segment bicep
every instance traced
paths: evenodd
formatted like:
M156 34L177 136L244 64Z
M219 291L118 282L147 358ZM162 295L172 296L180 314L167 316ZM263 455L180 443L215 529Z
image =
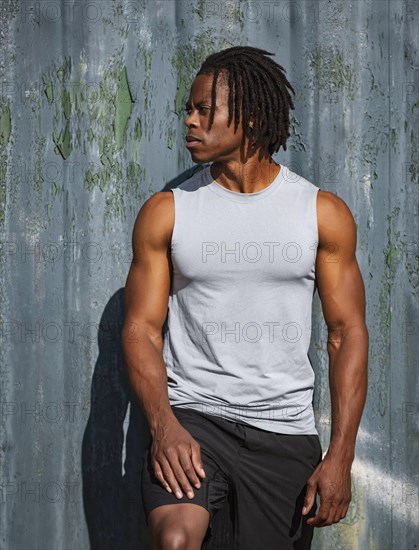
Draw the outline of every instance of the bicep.
M162 200L152 197L150 202L145 203L139 213L134 225L132 241L133 257L125 286L124 297L125 323L134 323L152 335L159 337L167 314L171 275L170 266L170 254L168 244L168 220L162 208Z
M341 199L327 192L319 203L319 245L316 263L316 273L318 289L325 321L330 331L340 331L363 324L365 315L365 293L364 286L356 255L357 230L355 221L347 205Z

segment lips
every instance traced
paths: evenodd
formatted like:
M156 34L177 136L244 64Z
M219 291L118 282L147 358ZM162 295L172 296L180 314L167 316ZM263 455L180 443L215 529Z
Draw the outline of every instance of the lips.
M185 142L186 148L191 149L198 147L201 143L201 139L200 141L197 137L191 135L187 135L189 136L186 136L186 144Z
M194 136L189 135L187 136L186 137L186 141L187 143L196 142L200 142L201 140Z

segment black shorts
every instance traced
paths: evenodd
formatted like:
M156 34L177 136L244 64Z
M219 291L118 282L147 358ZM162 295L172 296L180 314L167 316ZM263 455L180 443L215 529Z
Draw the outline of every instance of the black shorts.
M199 444L206 477L200 480L201 485L199 489L193 486L194 498L189 500L182 488L183 496L180 500L164 488L155 476L150 462L150 445L144 454L142 474L142 497L148 525L148 513L159 505L182 503L194 503L203 507L210 512L210 522L204 541L212 535L212 519L223 505L226 497L233 498L234 549L243 550L296 550L306 550L310 548L314 528L305 521L316 514L317 506L316 500L309 514L301 516L307 480L322 458L322 449L318 435L301 435L279 434L191 409L172 406L172 410L181 424Z

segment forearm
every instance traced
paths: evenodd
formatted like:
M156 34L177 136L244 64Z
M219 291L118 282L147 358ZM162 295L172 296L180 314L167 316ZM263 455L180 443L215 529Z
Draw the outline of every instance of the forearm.
M167 376L166 366L163 359L161 341L152 338L142 329L132 330L132 323L124 326L122 333L122 347L130 381L146 415L151 434L154 435L162 423L176 419L172 411L168 395Z
M341 338L331 335L328 340L329 360L329 383L331 399L332 417L331 435L328 454L337 456L351 464L354 458L356 438L367 394L368 366L368 330L364 327L351 330L343 334Z

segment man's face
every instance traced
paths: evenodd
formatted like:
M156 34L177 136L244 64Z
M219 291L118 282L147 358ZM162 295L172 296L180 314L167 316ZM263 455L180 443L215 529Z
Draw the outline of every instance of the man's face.
M234 119L227 127L228 115L228 87L224 85L220 73L217 81L216 102L213 123L210 130L208 129L211 104L211 91L213 79L213 75L198 75L193 82L191 88L185 111L188 114L184 124L188 127L188 136L196 137L199 141L185 142L195 163L202 164L217 161L231 161L240 162L240 149L243 133L241 121L235 133L234 130Z

